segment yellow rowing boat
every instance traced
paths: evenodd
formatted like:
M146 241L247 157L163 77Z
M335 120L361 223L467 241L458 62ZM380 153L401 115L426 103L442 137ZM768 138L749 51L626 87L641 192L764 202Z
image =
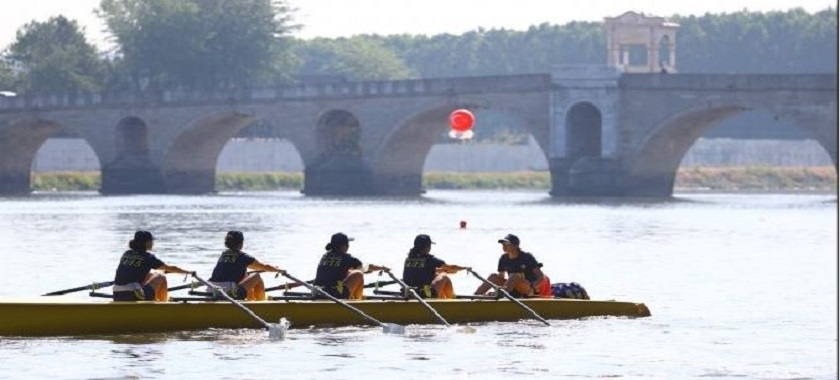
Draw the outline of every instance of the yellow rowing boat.
M52 336L154 332L219 328L262 328L259 323L229 302L103 302L36 298L38 299L0 300L0 336ZM275 322L284 317L292 323L292 327L362 325L371 323L340 305L328 300L293 300L285 301L241 302L266 321ZM599 316L638 317L651 316L648 308L643 303L566 299L522 299L524 303L546 319L568 319ZM451 323L465 323L499 321L513 321L529 318L522 308L509 300L471 300L465 299L443 300L431 299L427 302ZM437 319L416 300L362 300L347 302L382 322L405 324L438 324Z

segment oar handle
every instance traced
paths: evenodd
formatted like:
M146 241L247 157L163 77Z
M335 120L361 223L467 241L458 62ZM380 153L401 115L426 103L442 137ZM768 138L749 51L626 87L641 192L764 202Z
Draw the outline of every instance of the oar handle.
M265 289L266 292L284 289L288 288L289 289L298 287L303 285L302 283L295 281L296 282L291 282L280 285L269 287ZM395 281L376 281L371 283L364 285L364 288L369 288L380 287L395 284ZM305 283L312 284L314 280L310 280Z
M532 309L520 301L510 295L506 290L484 278L471 269L467 269L469 273L473 274L477 278L483 282L491 286L493 289L502 294L507 298L521 307L527 311L536 319L542 322L548 326L551 324L543 318Z
M281 274L291 280L302 284L312 291L313 293L320 294L339 304L381 327L385 328L389 327L382 322L368 315L362 311L357 308L352 306L328 293L319 287L313 285L300 280L296 278L287 272L283 273L281 271Z
M435 309L419 296L415 290L411 287L410 287L397 277L390 271L385 272L397 283L401 286L416 299L425 307L439 320L448 327L452 326L435 310Z
M280 285L275 286L266 288L265 290L266 292L283 289L289 289L297 287L304 285L303 284L299 282L295 282L293 283L287 283ZM315 280L309 280L305 282L310 284ZM280 272L277 273L280 274Z
M364 285L364 288L374 288L386 286L398 283L397 281L378 281L377 279L377 281Z
M264 320L258 316L251 310L246 307L236 300L231 297L224 289L221 289L217 286L203 279L194 273L191 275L198 281L208 287L212 289L217 289L217 294L219 294L238 307L248 314L256 320L260 322L265 328L271 330L271 325Z
M175 291L189 288L191 289L198 285L200 283L196 282L189 282L191 283L176 286L168 288L168 291Z

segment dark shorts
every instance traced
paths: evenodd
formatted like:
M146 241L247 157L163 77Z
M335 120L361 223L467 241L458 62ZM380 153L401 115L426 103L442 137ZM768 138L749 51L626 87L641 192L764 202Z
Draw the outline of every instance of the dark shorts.
M428 287L424 287L414 288L415 292L422 298L438 298L437 290L433 287L429 286Z
M247 297L247 291L248 290L243 287L238 285L235 290L233 290L227 291L227 294L232 298L236 300L245 300ZM214 298L219 299L224 299L224 297L218 295Z
M130 291L119 291L113 293L113 301L153 301L155 298L155 293L154 288L150 285L146 285L142 287L142 290Z
M345 286L341 286L341 291L335 286L326 286L321 288L322 290L334 297L340 299L350 299L349 288ZM328 298L319 292L315 297L319 299L324 299Z

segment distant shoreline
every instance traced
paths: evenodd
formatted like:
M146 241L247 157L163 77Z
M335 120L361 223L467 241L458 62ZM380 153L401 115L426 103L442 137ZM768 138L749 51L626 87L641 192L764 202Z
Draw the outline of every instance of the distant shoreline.
M836 192L838 181L834 167L693 167L679 169L675 183L675 191L682 192L768 192L772 191L791 192ZM424 188L430 190L547 190L551 188L549 172L456 173L452 172L426 172L423 177ZM298 172L242 173L220 172L216 178L216 190L221 191L243 191L300 190L303 185L303 174ZM100 186L100 172L52 172L48 173L32 173L32 188L36 191L97 191Z

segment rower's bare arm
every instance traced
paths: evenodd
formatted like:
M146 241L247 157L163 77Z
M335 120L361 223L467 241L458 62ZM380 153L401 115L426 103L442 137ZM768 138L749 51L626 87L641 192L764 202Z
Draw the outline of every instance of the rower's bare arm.
M452 274L456 273L462 270L468 269L468 267L458 266L460 265L454 265L444 264L440 269L444 272Z
M381 271L390 272L390 268L383 266L373 264L369 264L366 273L368 273L376 271Z
M538 268L534 268L533 271L533 273L537 276L534 282L531 283L533 288L536 284L538 284L543 280L544 276L543 272Z
M271 272L280 272L284 274L285 270L275 266L259 262L260 261L256 260L251 264L250 264L248 268L251 269L262 271Z
M190 274L192 274L195 272L185 270L177 266L165 264L155 269L164 271L168 273Z

